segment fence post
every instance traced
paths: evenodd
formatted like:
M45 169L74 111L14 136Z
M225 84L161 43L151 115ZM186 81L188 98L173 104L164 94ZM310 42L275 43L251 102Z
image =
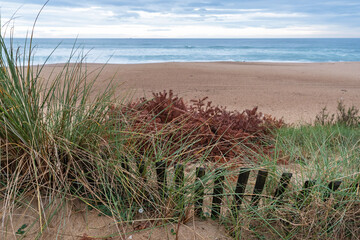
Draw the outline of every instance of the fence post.
M254 207L257 207L259 203L260 199L259 193L260 194L261 194L264 188L267 176L268 176L268 172L264 170L259 170L258 173L254 189L253 194L251 201L251 205Z
M165 161L158 161L160 162L156 162L156 169L158 185L158 190L161 197L161 198L165 198L167 197L166 182L166 175L165 171L166 169L166 165Z
M245 191L249 176L250 172L251 171L247 168L241 168L240 171L237 182L235 191L234 200L234 206L232 210L233 214L235 215L237 211L240 207L242 203L243 197L243 195Z
M300 192L297 198L297 206L301 208L305 200L309 195L313 186L315 185L316 181L314 180L308 180L306 181L305 182L303 188Z
M340 181L331 181L328 185L328 189L326 191L323 196L323 200L324 202L327 201L331 194L331 192L333 192L337 190L340 186L342 182Z
M359 187L359 183L355 184L353 185L355 185L354 189L356 190L354 191L358 191Z
M216 177L214 183L214 187L212 203L212 208L211 215L213 219L215 219L219 217L221 209L222 198L223 190L223 185L224 177L222 174L222 169L216 169L215 174Z
M195 215L197 216L201 216L203 212L202 208L203 206L204 188L203 182L202 181L205 174L205 168L201 167L198 167L196 170L196 174L195 187L196 185L195 192L195 198L196 200L194 206Z
M274 198L277 200L281 200L282 196L286 189L289 184L292 177L292 173L283 173L280 179L279 185L274 194ZM281 203L279 202L277 201L277 203Z
M184 187L184 165L180 164L176 164L174 168L175 172L175 187L177 191L175 197L175 202L178 203L179 203L179 209L181 213L184 208L185 197L184 194L185 194ZM181 214L178 211L177 215Z
M175 167L175 185L177 189L181 188L184 184L184 165L180 164L176 164Z
M347 190L346 193L349 194L353 191L356 193L358 193L359 189L359 183L356 183L356 180L354 183L350 184L350 185ZM347 201L348 197L347 195L343 196L342 196L341 200L337 203L335 204L334 209L336 209L340 207L340 206L344 206L347 205Z
M126 157L121 163L121 167L126 171L123 171L124 175L128 178L129 169L128 160Z
M143 159L141 159L138 163L138 170L140 175L145 182L146 180L146 172L145 163Z

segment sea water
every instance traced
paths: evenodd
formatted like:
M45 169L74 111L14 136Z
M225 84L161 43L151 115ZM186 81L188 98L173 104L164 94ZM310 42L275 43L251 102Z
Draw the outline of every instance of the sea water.
M122 63L126 64L141 63L170 62L199 62L222 61L257 62L335 62L360 61L360 38L349 38L345 39L341 38L297 39L233 39L115 39L111 38L103 39L41 39L33 39L34 64L43 64L47 59L47 63L61 63L69 61L70 56L73 56L70 61L74 62L81 58L90 63ZM25 45L25 39L14 39L14 47L20 47L20 53Z

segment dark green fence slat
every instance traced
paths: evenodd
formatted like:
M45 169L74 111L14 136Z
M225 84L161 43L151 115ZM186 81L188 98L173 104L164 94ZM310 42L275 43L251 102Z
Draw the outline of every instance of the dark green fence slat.
M205 168L199 167L196 170L195 195L195 202L194 207L195 215L200 216L201 216L203 212L202 207L203 207L204 189L203 181L202 180L205 174Z
M291 179L293 174L291 173L283 173L280 179L279 185L275 192L274 197L275 198L279 199L285 191L290 182Z
M160 162L156 162L156 169L158 185L158 189L159 193L162 198L166 198L167 197L166 182L166 174L165 169L166 171L166 165L165 161L158 161Z
M254 207L257 207L259 203L260 199L259 193L260 194L261 194L264 188L267 176L268 176L268 172L264 170L259 170L258 173L254 189L253 194L251 201L251 205Z
M183 188L184 182L184 165L180 164L176 164L175 167L175 184L177 189L181 188L182 186Z
M242 203L243 199L243 195L245 191L249 176L250 172L251 171L247 168L241 168L240 171L237 182L235 191L234 200L234 206L238 209Z
M327 201L329 198L331 194L331 192L333 192L337 190L340 186L342 182L340 181L331 181L328 185L328 190L326 190L323 196L323 201Z
M314 180L309 180L305 181L303 188L298 195L297 199L297 203L298 207L303 207L304 203L304 202L308 197L311 191L313 186L315 185L316 181Z
M144 179L142 180L146 181L146 170L145 161L141 159L138 163L138 169L140 176Z
M222 198L223 190L223 185L224 177L222 173L222 169L216 169L215 174L216 178L215 178L213 195L212 206L211 216L215 219L219 217L221 209Z
M174 202L178 203L178 207L179 211L176 214L177 216L181 214L182 212L184 215L183 209L184 211L185 198L184 179L184 165L180 164L176 164L174 168L175 172L175 187L177 190L175 196Z

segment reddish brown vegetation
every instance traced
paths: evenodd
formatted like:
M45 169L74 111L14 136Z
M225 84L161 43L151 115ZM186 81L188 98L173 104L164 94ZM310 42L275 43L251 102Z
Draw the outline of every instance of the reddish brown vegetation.
M224 107L215 106L205 98L197 100L192 100L191 104L187 105L182 98L175 96L171 90L168 92L153 93L153 99L149 100L143 98L136 102L133 102L124 107L112 107L110 116L114 117L120 113L132 117L133 121L130 127L133 132L154 133L161 133L163 140L170 141L175 149L177 144L183 143L185 138L188 142L196 142L191 146L199 152L210 151L210 156L227 161L246 152L263 152L268 153L271 149L271 143L269 146L269 138L271 138L271 130L283 126L284 122L258 112L256 107L250 110L246 110L242 112L228 110ZM140 150L147 151L151 144L145 139L141 139Z

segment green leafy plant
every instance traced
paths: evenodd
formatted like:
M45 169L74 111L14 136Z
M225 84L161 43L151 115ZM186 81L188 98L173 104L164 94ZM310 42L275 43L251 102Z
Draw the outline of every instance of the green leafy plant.
M328 112L326 107L325 107L316 115L315 120L315 124L324 125L329 125L340 124L353 127L358 127L360 124L360 120L359 109L354 106L348 107L347 108L342 100L338 102L337 111L335 115L335 113L331 114Z
M16 234L21 235L22 235L26 232L24 231L25 229L28 225L26 224L23 224L16 232Z

